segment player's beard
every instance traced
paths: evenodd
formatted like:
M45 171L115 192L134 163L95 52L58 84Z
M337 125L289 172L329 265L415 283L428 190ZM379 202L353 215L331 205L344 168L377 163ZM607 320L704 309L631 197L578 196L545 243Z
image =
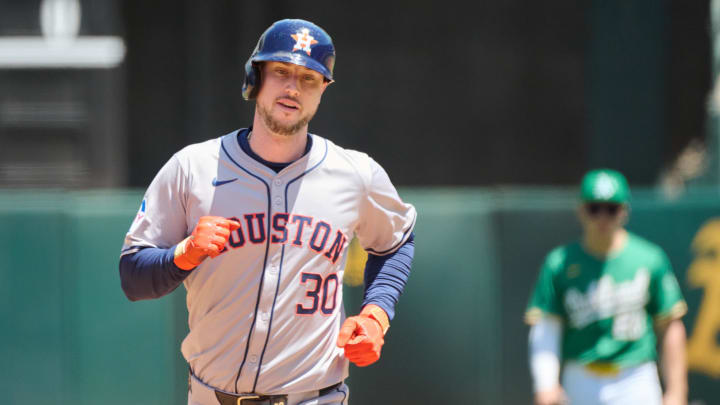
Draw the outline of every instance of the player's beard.
M265 108L261 103L257 103L257 109L267 128L272 132L280 135L291 136L295 134L307 125L314 115L314 111L300 118L297 122L290 124L284 124L274 119L269 110Z

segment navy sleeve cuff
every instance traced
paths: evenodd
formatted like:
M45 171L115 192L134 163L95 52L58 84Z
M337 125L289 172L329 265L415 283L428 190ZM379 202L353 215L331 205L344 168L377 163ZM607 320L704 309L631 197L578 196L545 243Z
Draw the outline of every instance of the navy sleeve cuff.
M158 298L168 294L176 289L192 271L186 271L179 268L174 264L174 257L175 245L168 249L156 248L144 248L134 253L124 255L120 258L119 269L122 289L130 301Z

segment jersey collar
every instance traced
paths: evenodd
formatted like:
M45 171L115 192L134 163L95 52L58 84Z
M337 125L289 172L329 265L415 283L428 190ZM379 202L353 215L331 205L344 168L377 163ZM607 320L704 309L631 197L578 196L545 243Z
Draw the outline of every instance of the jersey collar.
M221 139L223 147L227 152L235 163L245 169L250 171L254 174L267 178L273 178L277 176L296 175L307 172L317 167L324 159L327 153L327 141L322 137L308 133L312 140L312 144L309 150L302 157L291 163L286 167L277 173L254 157L245 152L240 146L238 142L238 137L246 137L252 127L247 128L242 128L225 135Z

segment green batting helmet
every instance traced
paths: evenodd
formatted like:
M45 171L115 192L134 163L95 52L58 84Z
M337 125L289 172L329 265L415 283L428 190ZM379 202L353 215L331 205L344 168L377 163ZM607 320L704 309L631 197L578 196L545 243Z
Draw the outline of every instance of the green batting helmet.
M626 178L618 171L607 169L597 169L586 173L581 183L580 194L581 201L586 202L600 202L624 204L628 202L630 198L630 190Z

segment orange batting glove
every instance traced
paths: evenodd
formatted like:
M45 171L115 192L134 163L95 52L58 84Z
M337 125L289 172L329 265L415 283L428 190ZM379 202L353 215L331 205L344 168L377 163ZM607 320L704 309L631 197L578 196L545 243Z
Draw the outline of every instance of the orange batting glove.
M347 318L343 324L340 330L337 342L338 347L344 348L345 357L359 367L365 367L379 360L382 346L384 343L384 336L389 326L389 320L387 315L383 309L378 306L373 304L366 305L359 315Z
M239 228L240 224L236 221L216 216L202 216L197 225L190 236L178 244L175 250L174 257L174 262L180 269L187 270L192 270L208 257L215 257L220 254L228 240L231 232Z

